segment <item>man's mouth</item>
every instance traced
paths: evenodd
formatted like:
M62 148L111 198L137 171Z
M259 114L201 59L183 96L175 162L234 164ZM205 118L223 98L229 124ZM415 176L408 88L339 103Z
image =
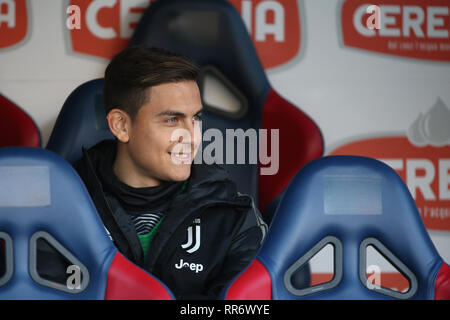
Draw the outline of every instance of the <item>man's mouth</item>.
M175 163L183 163L190 162L191 160L191 153L169 153L172 159Z

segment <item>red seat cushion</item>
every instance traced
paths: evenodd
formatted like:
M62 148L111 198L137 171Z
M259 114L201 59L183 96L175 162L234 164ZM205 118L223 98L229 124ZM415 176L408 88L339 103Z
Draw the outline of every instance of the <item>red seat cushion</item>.
M450 300L450 266L445 263L443 263L438 273L435 284L435 300Z
M292 178L302 166L313 160L321 157L323 153L323 140L320 130L313 120L292 104L284 99L275 91L272 88L269 92L263 108L262 127L264 129L279 129L279 169L276 175L259 175L259 207L262 212L266 209L267 205L281 192L286 188ZM270 130L268 130L267 136L268 144L268 152L273 149L270 144Z
M17 146L40 147L40 134L38 128L30 117L16 105L0 94L0 128L2 128L2 133L0 137L0 147L13 146Z
M108 279L106 291L105 300L173 300L167 289L156 279L129 261L122 255L117 252L108 272Z
M225 300L271 300L272 295L270 275L262 263L258 260L254 260L249 267L236 278L228 289L225 296Z

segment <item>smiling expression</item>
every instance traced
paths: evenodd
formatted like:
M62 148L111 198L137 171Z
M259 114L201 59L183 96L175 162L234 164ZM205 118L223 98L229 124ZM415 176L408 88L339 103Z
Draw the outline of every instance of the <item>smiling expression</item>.
M166 83L149 88L150 98L139 110L132 124L126 149L134 167L134 171L145 176L160 181L184 181L190 176L191 164L198 150L201 139L201 126L200 126L202 107L199 89L195 81L180 81L182 82Z

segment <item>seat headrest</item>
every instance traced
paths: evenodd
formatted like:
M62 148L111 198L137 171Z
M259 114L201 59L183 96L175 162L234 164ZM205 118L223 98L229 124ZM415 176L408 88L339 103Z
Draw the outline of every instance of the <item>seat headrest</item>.
M207 0L194 0L190 1L176 0L154 2L143 15L130 41L130 45L139 44L147 44L165 48L182 54L192 59L200 66L212 65L217 68L247 96L250 106L256 106L261 105L270 86L262 66L241 17L237 11L228 1L222 0L211 1Z
M361 265L360 248L366 244L384 247L412 273L414 294L414 298L426 297L433 284L431 282L442 262L425 228L415 203L406 186L394 170L378 160L363 157L349 156L331 156L312 161L301 169L290 183L278 207L273 221L258 258L272 274L279 278L273 283L283 284L285 272L312 248L320 242L331 242L340 256L335 269L340 282L335 288L312 296L312 298L373 298L377 296L362 286L359 278L360 272L365 276L366 270ZM292 299L296 296L282 285L273 287L274 299Z
M259 208L263 212L272 199L284 189L288 182L303 164L323 154L323 141L320 131L315 123L298 108L285 100L272 89L241 15L228 0L166 0L152 3L144 13L130 41L130 45L146 44L164 48L187 56L199 65L201 69L199 81L205 112L203 113L204 123L203 129L216 128L225 133L226 129L280 129L280 171L272 176L259 174L260 166L247 160L245 165L236 165L227 163L223 166L230 172L230 176L237 184L240 191L253 196ZM243 97L241 105L246 106L246 111L239 118L228 117L217 111L218 107L207 101L204 94L208 92L206 83L208 79L214 79L232 92L238 101ZM291 149L293 140L299 145L296 149Z
M108 127L106 120L106 116L103 104L103 79L95 79L82 84L73 91L66 100L57 118L46 148L58 154L72 164L82 157L82 146L89 148L102 140L114 138Z
M30 234L45 223L46 231L70 242L76 242L78 248L91 248L94 242L100 251L112 245L108 237L91 199L82 181L74 169L58 155L42 149L21 147L10 147L0 150L0 185L2 186L0 196L0 222L5 230L20 234ZM104 235L99 239L98 234Z

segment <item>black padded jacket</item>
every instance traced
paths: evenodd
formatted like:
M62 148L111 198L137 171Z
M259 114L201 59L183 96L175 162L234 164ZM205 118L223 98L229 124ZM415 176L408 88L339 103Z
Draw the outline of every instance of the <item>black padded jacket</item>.
M146 260L134 226L131 220L116 198L104 191L101 183L96 174L96 167L100 162L100 157L109 152L108 148L115 148L115 141L103 141L88 150L83 149L83 156L74 166L87 187L99 214L112 240L120 252L133 262L158 278L171 289L177 299L216 299L223 287L249 264L256 254L268 229L254 203L252 197L238 193L235 184L228 177L227 171L218 165L192 164L190 177L183 193L175 196L150 245Z

